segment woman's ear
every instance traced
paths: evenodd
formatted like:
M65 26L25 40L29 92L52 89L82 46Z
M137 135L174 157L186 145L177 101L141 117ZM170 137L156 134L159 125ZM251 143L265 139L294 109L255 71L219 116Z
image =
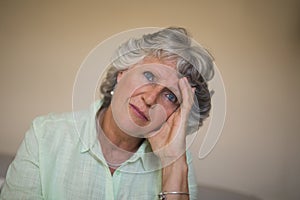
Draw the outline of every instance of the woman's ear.
M123 71L119 71L117 77L117 83L118 83L126 72L128 70L121 70Z

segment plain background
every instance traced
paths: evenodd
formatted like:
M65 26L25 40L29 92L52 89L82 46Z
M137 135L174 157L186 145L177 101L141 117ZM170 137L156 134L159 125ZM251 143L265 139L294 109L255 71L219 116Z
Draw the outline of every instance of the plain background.
M128 1L25 1L3 0L0 3L0 89L1 93L0 116L0 153L15 154L31 122L36 116L54 112L71 111L72 89L76 74L82 61L92 49L102 41L114 34L133 28L154 26L155 27L182 26L188 29L196 40L209 49L215 58L224 80L227 97L227 117L221 138L212 152L203 161L197 158L202 137L198 137L191 148L194 154L194 162L199 184L223 188L257 196L267 200L293 200L300 199L300 148L299 117L300 61L300 22L299 1L287 0L277 1L253 0L185 1L181 0L151 1L132 0Z

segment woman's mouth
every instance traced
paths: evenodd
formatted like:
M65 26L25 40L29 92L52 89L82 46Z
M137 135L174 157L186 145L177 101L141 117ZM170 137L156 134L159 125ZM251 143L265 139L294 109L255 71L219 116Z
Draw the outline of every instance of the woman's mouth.
M148 123L149 120L146 116L144 112L142 112L139 108L134 105L129 103L130 107L130 109L131 107L136 116L144 121L147 121Z

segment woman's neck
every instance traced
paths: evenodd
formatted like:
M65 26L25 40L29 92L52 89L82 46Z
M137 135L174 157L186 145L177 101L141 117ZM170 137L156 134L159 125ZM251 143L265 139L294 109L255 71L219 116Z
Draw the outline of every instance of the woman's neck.
M105 110L103 111L103 115L99 117L98 117L100 128L102 128L103 133L106 137L108 141L105 142L107 142L116 148L119 148L126 151L131 152L136 152L141 144L144 140L143 138L134 137L127 134L122 131L117 125L113 117L111 106L110 106Z

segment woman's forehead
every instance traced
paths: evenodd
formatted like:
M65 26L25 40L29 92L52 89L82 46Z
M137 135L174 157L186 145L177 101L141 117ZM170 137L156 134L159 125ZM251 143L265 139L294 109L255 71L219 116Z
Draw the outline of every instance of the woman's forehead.
M180 76L181 77L176 69L176 68L173 67L168 65L157 63L142 63L144 64L139 64L134 66L131 70L134 71L142 73L143 72L147 71L151 72L154 76L155 83L156 82L158 82L168 84L168 85L173 84L177 84L179 80Z
M177 64L177 60L175 59L164 59L151 56L148 56L143 59L143 60L138 63L141 64L156 64L154 63L158 64L165 65L174 69L176 69Z
M157 75L159 75L161 79L173 77L181 77L178 71L177 70L177 61L174 59L160 59L156 57L151 56L147 56L141 61L129 68L135 68L139 67L142 69L147 69L157 73Z

